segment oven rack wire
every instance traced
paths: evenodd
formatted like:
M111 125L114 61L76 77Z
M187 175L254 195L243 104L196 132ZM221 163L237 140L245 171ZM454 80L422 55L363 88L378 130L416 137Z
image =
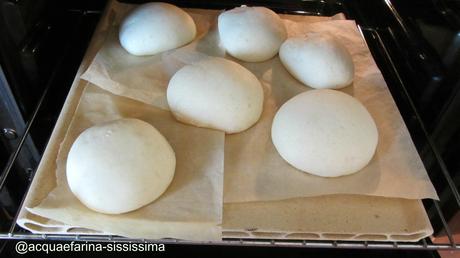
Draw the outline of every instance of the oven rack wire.
M193 241L173 239L152 240L128 238L110 235L71 235L49 234L15 233L0 233L0 240L15 240L19 241L23 240L50 241L69 241L92 242L108 242L131 243L155 243L172 244L195 245L235 246L257 246L261 247L265 246L278 247L309 248L364 249L383 249L418 250L452 250L459 249L451 243L435 244L428 239L423 239L416 243L402 242L384 242L362 241L346 241L302 240L276 239L255 239L233 238L223 238L222 241Z
M430 219L442 225L442 231L447 237L447 241L439 242L433 237L427 237L417 242L405 242L391 241L385 242L359 241L306 240L288 239L224 238L220 241L193 241L174 239L168 239L154 240L129 238L112 235L100 235L78 234L73 235L51 234L36 234L27 232L16 225L17 218L35 173L35 168L30 175L27 189L10 226L8 231L0 232L0 240L4 240L67 241L98 242L110 242L137 243L141 242L172 244L197 245L242 246L262 246L308 248L327 248L340 249L344 248L357 249L388 249L411 250L460 250L460 243L456 241L441 208L440 201L434 200L424 200L425 207L434 207L434 214ZM460 210L460 195L450 174L436 146L424 126L422 120L408 94L407 89L397 70L393 61L378 31L373 28L358 26L366 43L369 38L377 43L405 95L412 109L413 114L423 132L424 137L440 166L442 174L450 193L454 197L456 210ZM13 177L12 171L15 163L24 145L32 127L36 122L39 113L50 96L50 88L56 76L56 71L50 78L33 112L27 121L25 129L15 150L10 156L0 176L0 191L6 186L7 180ZM400 17L389 1L385 1L396 17ZM56 67L60 67L64 61L65 52L57 63Z

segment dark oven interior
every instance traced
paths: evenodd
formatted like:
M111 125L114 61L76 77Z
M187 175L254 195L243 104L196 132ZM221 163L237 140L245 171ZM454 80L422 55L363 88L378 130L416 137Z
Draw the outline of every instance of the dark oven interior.
M382 0L354 0L350 1L332 0L282 1L278 0L262 1L195 1L169 1L183 7L226 9L244 4L266 6L280 13L292 13L304 15L332 15L342 12L347 18L356 20L394 98L432 181L441 198L440 202L428 200L424 202L436 235L448 239L443 243L448 247L455 247L455 235L459 234L460 180L458 172L460 168L460 82L460 2L455 0L422 0L418 1ZM14 224L14 220L60 111L93 32L107 1L0 0L0 122L1 138L0 151L0 229L3 239L20 230ZM411 249L435 250L437 244L426 238ZM145 1L125 1L133 4ZM399 247L397 243L388 246ZM332 248L337 244L329 243Z

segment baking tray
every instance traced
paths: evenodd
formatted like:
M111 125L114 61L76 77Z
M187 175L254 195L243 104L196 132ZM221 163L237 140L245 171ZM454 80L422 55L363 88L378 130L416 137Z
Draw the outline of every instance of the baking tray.
M245 239L324 240L416 241L432 234L432 229L421 201L417 200L394 199L377 197L336 195L310 198L299 198L286 201L224 204L223 231L224 241L229 241L234 238ZM96 30L90 45L75 78L32 183L20 211L17 222L21 226L37 234L52 233L75 235L100 235L105 233L78 228L69 228L61 223L37 217L27 211L24 207L33 207L46 196L39 196L34 189L41 189L43 194L51 191L56 183L44 179L55 172L55 162L60 143L63 138L79 100L85 86L86 82L79 79L81 74L85 71L98 49L103 40L103 36L111 18L107 12L112 2L107 9Z

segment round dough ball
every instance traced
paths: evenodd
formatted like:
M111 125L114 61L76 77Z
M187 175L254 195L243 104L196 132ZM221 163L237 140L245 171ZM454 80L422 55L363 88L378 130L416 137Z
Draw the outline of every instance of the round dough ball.
M167 188L173 179L176 161L174 151L166 140L154 127L147 123L136 119L119 119L89 128L79 135L73 144L68 155L66 168L67 180L71 191L87 207L98 212L110 214L118 214L135 210L157 199Z
M313 88L320 89L337 89L342 88L351 84L354 76L354 67L352 57L345 47L332 36L328 34L311 33L304 37L290 38L284 42L280 49L280 58L283 64L286 68L293 76L304 84Z
M264 7L244 7L238 7L220 14L218 18L218 28L221 41L227 52L234 57L241 60L251 62L258 62L268 60L277 54L281 45L287 37L286 29L283 22L277 14L269 9Z
M173 5L159 2L154 2L141 5L128 14L124 19L121 24L119 32L119 39L121 44L130 54L139 56L155 54L182 46L192 41L196 35L196 27L192 18L185 12L181 9Z
M272 140L277 150L284 160L299 170L323 177L336 177L354 173L365 167L371 160L375 152L378 140L378 132L374 121L364 106L356 99L344 93L337 91L324 89L304 92L292 98L281 107L275 116L272 126Z
M257 78L249 71L237 63L221 58L210 58L193 64L185 66L176 73L172 78L169 83L167 91L167 100L170 108L174 115L179 121L201 127L205 127L224 131L227 133L235 133L243 131L247 129L257 122L262 112L263 104L263 90L261 85Z

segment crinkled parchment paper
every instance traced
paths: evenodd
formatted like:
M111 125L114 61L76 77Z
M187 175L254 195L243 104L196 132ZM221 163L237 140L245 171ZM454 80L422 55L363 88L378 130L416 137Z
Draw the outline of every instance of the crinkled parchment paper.
M376 153L370 164L356 174L335 178L324 178L300 172L282 160L271 141L271 125L274 116L279 107L292 97L303 91L310 90L288 74L278 58L262 63L244 63L242 64L255 73L265 86L265 96L264 111L260 120L254 127L240 134L226 136L225 153L225 202L261 201L286 199L300 196L305 197L333 194L356 194L414 199L432 198L439 199L417 152L406 127L383 78L353 21L342 20L313 23L287 23L295 29L295 35L304 35L311 32L331 33L345 45L352 55L355 66L355 76L353 84L341 90L353 96L366 106L377 124L379 135L379 141Z
M122 19L134 6L115 2L111 8L115 16L104 44L85 73L81 77L113 93L135 99L164 109L168 109L165 93L169 80L174 73L185 64L192 63L208 56L225 56L225 50L220 46L217 28L217 16L222 11L216 10L194 9L185 9L192 17L197 27L197 36L194 41L180 48L149 56L135 56L131 55L121 47L118 37L119 25ZM338 15L331 17L283 15L283 17L295 20L301 19L310 22L333 19L339 19L343 15ZM171 54L181 62L170 64Z
M57 164L56 177L57 185L51 193L37 206L26 209L33 214L69 225L127 237L156 239L161 238L173 238L195 240L219 240L221 236L223 181L224 136L221 132L189 126L176 121L169 112L123 97L115 95L89 84L84 91L72 121L61 144L57 158ZM132 212L118 215L108 215L92 211L79 202L69 189L66 178L65 169L68 151L76 138L83 130L97 124L123 117L138 118L153 125L164 135L175 151L177 163L174 178L168 189L160 198L146 206Z
M298 171L283 160L276 151L271 141L270 132L272 120L278 108L290 98L311 88L304 86L287 72L277 57L265 62L253 63L242 62L227 56L225 57L238 62L253 72L263 84L265 93L264 111L258 123L248 130L240 134L226 135L225 142L225 187L224 202L263 201L334 194L355 194L415 199L438 198L415 148L408 132L383 78L358 30L354 21L304 16L283 16L289 36L300 36L312 32L331 33L345 45L352 55L356 70L353 84L342 90L355 97L363 103L376 121L379 133L379 143L375 156L369 165L361 171L353 175L330 179L322 178ZM83 77L88 80L114 93L133 98L164 109L168 109L165 94L168 82L172 75L185 64L192 63L208 56L225 56L225 52L220 45L217 31L216 18L219 12L188 9L198 27L199 35L197 40L181 48L149 57L137 57L129 55L118 43L118 30L116 21L104 45ZM124 13L119 11L118 18Z

